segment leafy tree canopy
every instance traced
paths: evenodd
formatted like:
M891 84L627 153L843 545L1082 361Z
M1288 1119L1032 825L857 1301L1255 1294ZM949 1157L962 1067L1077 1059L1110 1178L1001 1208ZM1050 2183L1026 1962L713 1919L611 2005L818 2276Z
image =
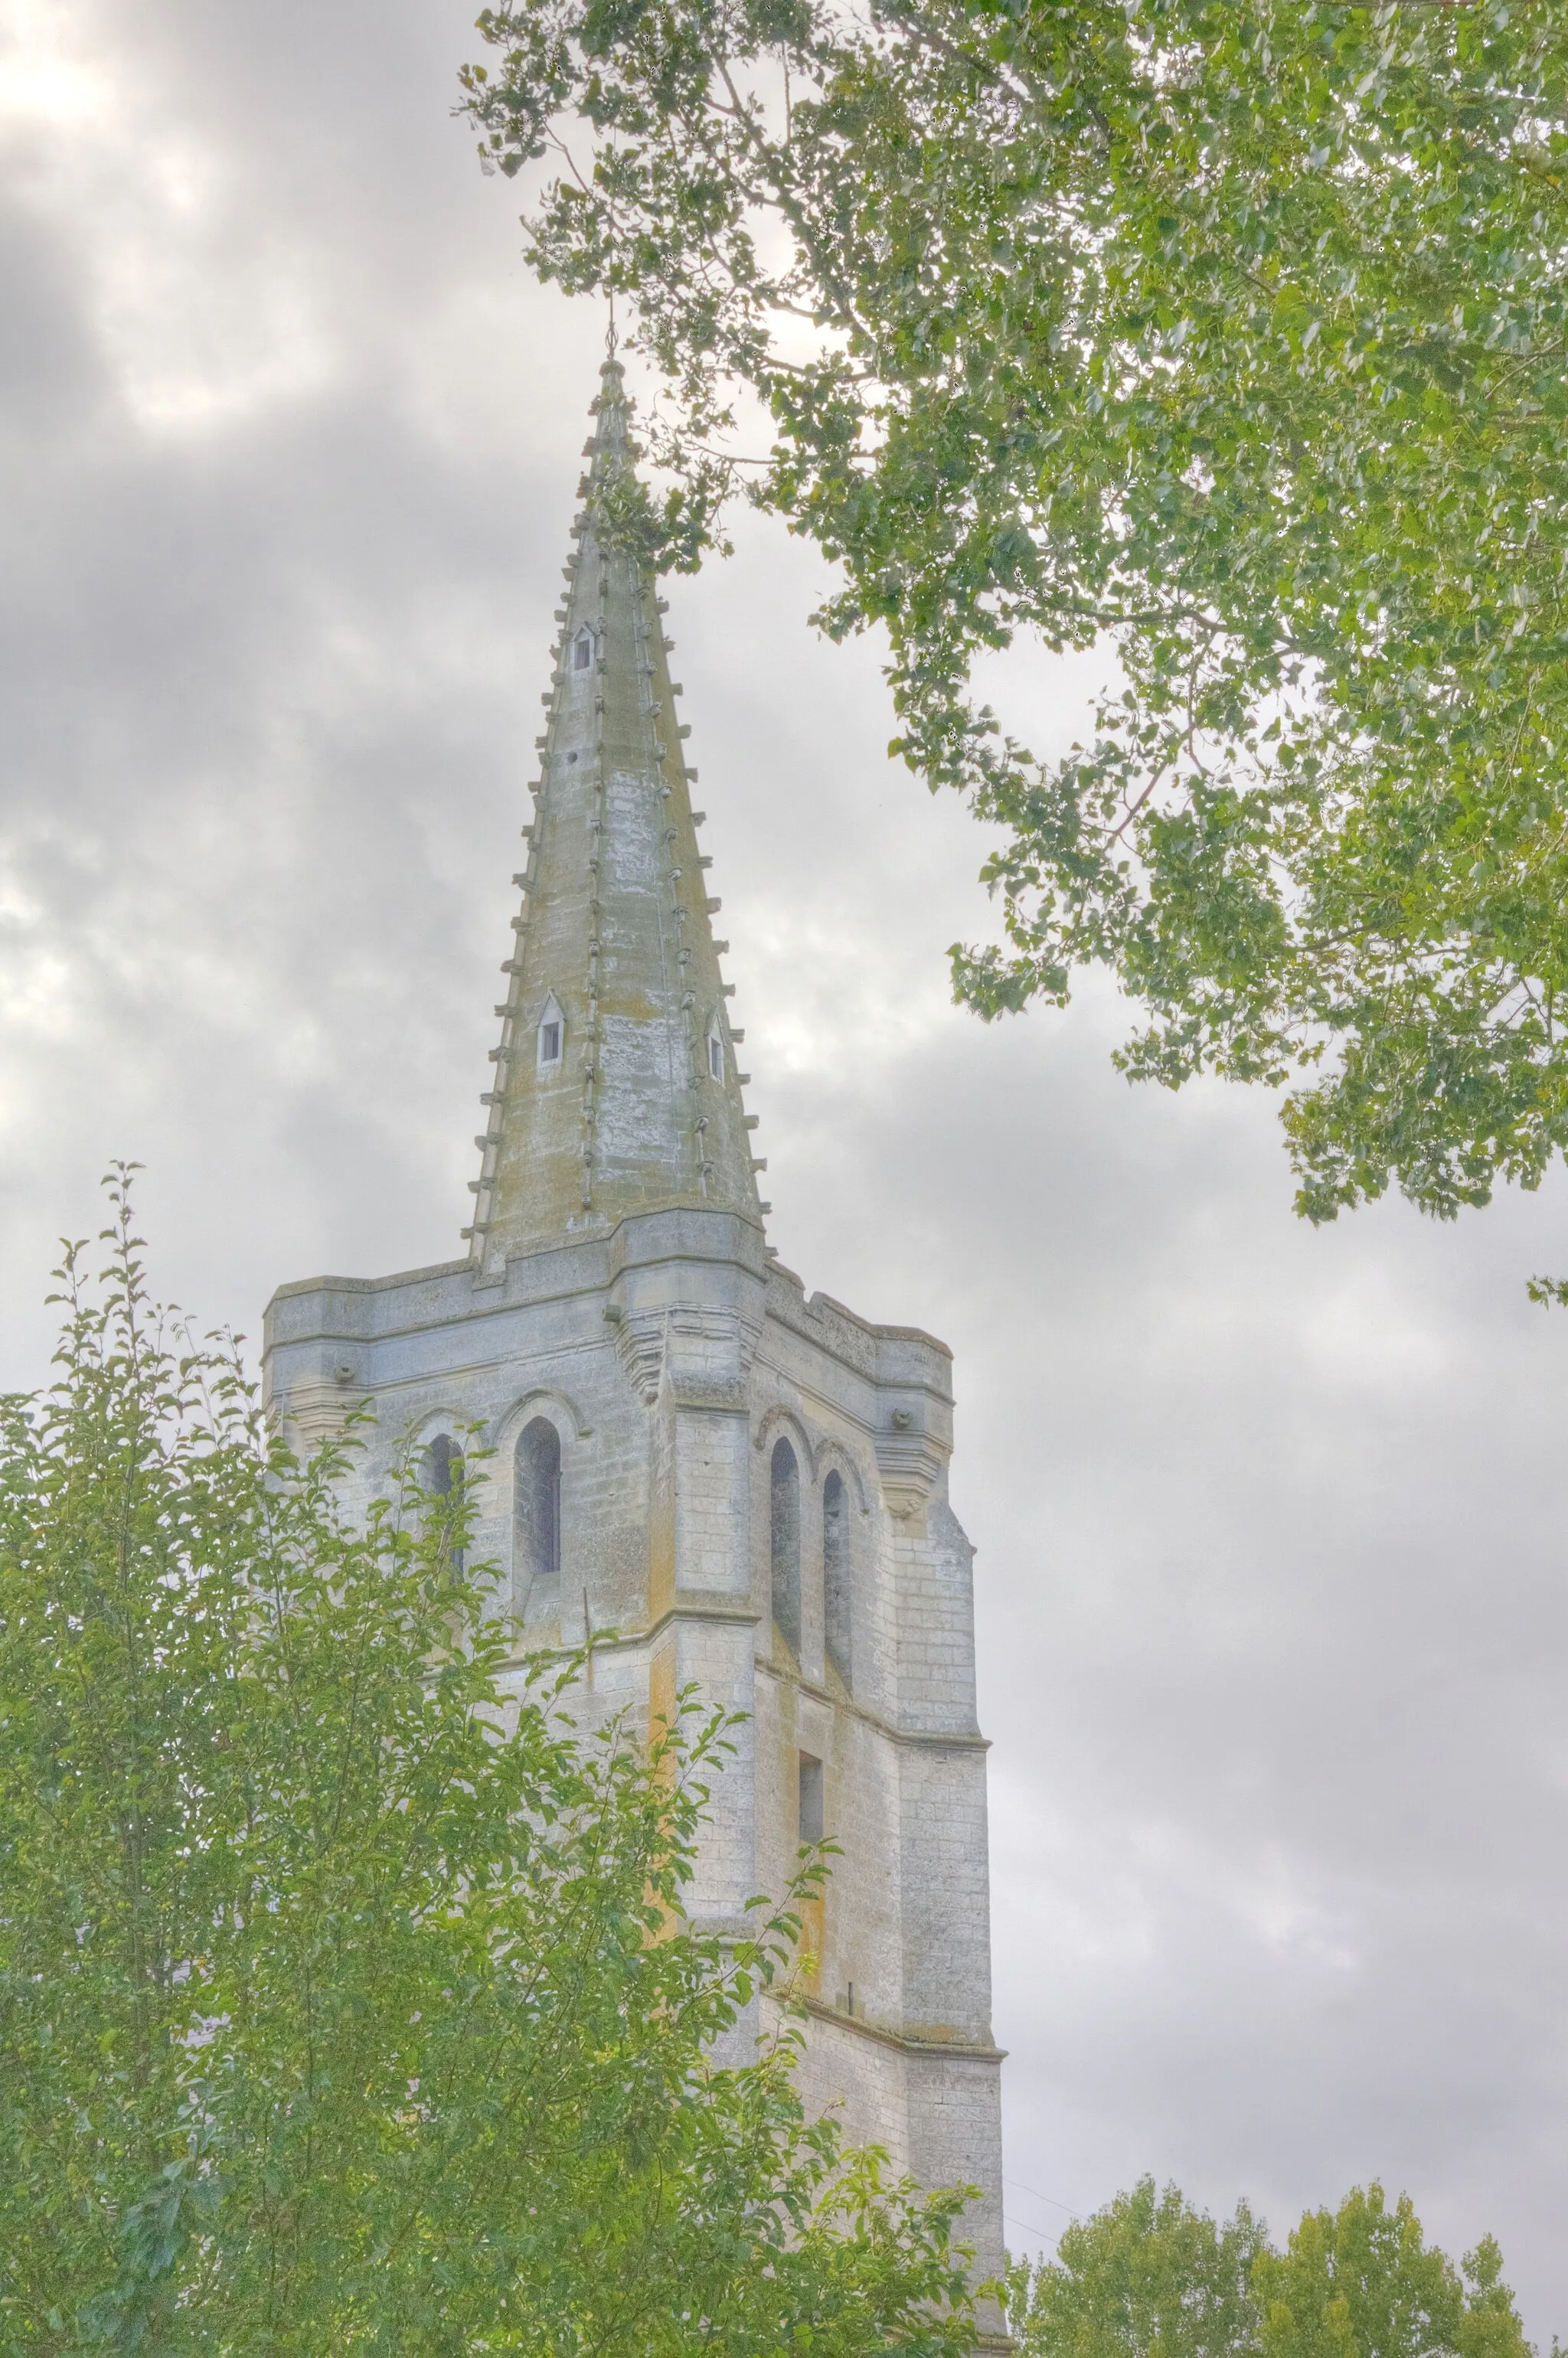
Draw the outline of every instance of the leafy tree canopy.
M633 2358L803 2349L825 2358L963 2358L974 2341L970 2298L951 2231L964 2195L921 2196L801 2114L788 2037L754 2050L755 2001L789 1966L797 1924L763 1908L738 1947L698 1934L681 1911L723 1724L581 1735L563 1714L567 1675L536 1662L516 1697L508 1630L491 1618L484 1568L464 1569L469 1489L429 1500L412 1484L352 1526L335 1502L341 1450L298 1464L262 1423L229 1350L193 1343L150 1305L122 1185L101 1290L67 1261L67 1316L53 1390L0 1405L0 2352L21 2358L139 2352L146 2358L448 2358L503 2351Z
M1408 2195L1390 2208L1380 2186L1353 2190L1337 2209L1306 2213L1280 2255L1245 2204L1224 2224L1190 2207L1174 2186L1159 2192L1148 2178L1105 2209L1065 2232L1054 2258L1015 2267L1010 2279L1009 2321L1023 2358L1531 2358L1495 2241L1487 2236L1458 2270L1442 2251L1428 2246Z
M1439 2249L1428 2246L1408 2194L1390 2209L1379 2185L1352 2191L1336 2212L1308 2212L1290 2236L1285 2255L1261 2255L1252 2269L1252 2288L1262 2308L1262 2358L1523 2358L1526 2344L1509 2290L1501 2282L1502 2255L1489 2236L1457 2268Z
M842 586L823 611L833 634L884 627L903 754L934 785L957 786L999 834L984 876L1001 893L1006 946L953 950L957 993L984 1015L1067 996L1076 969L1108 966L1142 1011L1124 1067L1173 1087L1202 1069L1290 1087L1283 1112L1305 1214L1321 1221L1394 1184L1432 1214L1486 1202L1498 1175L1533 1187L1568 1139L1568 1056L1561 1019L1568 877L1568 384L1564 384L1568 21L1554 0L514 0L479 19L495 57L467 70L465 101L490 165L533 173L528 248L537 271L570 289L621 289L673 399L656 446L677 487L640 519L667 563L696 562L735 472L725 435L737 387L759 395L773 438L752 492L838 564ZM1022 632L1055 649L1105 644L1118 660L1085 743L1042 763L972 701L971 665Z
M1244 2205L1224 2224L1190 2207L1173 2185L1157 2193L1153 2179L1145 2179L1098 2213L1065 2230L1054 2261L1015 2267L1011 2280L1010 2325L1028 2358L1258 2358L1260 2320L1249 2277L1253 2263L1268 2247L1263 2231Z

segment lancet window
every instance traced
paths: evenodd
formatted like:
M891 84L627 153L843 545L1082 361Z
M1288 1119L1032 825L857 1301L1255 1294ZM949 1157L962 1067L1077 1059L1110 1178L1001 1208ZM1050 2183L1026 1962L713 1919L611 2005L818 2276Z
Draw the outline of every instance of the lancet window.
M775 1444L771 1459L771 1538L773 1619L793 1651L798 1658L801 1638L800 1517L800 1487L798 1464L789 1440L782 1438Z
M561 1566L561 1453L558 1431L546 1417L535 1417L526 1425L518 1439L514 1455L514 1563L516 1592L524 1609L532 1585L558 1575Z
M825 1826L824 1766L820 1758L802 1751L798 1756L798 1839L803 1845L823 1840Z
M852 1686L852 1612L849 1572L848 1501L843 1478L835 1469L827 1476L822 1494L824 1610L826 1649L828 1660L847 1688Z
M445 1506L437 1506L432 1512L443 1523L460 1504L464 1477L464 1463L460 1448L451 1435L442 1433L430 1441L425 1449L423 1463L423 1487L433 1499L446 1502ZM463 1569L464 1550L449 1538L444 1543L443 1552L456 1570Z

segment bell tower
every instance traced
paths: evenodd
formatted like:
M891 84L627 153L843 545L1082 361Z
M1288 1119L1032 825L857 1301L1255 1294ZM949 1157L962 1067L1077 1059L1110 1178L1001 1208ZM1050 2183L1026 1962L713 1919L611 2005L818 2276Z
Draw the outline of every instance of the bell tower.
M952 1420L951 1354L920 1329L873 1325L802 1284L766 1244L752 1135L708 877L654 579L615 525L635 455L622 372L604 366L565 588L513 930L463 1257L382 1279L320 1277L280 1287L266 1313L263 1371L269 1404L308 1443L363 1400L375 1415L362 1480L382 1487L401 1449L420 1445L433 1487L450 1481L463 1430L479 1426L492 1452L477 1490L476 1549L501 1565L523 1652L591 1646L580 1711L667 1713L685 1686L745 1715L734 1757L719 1778L692 1909L710 1927L740 1931L748 1897L784 1887L801 1842L827 1833L841 1849L815 1923L802 2093L929 2186L971 2181L984 2190L964 2227L986 2275L1001 2264L1000 2060L990 2030L985 1749L975 1718L971 1550L946 1500Z

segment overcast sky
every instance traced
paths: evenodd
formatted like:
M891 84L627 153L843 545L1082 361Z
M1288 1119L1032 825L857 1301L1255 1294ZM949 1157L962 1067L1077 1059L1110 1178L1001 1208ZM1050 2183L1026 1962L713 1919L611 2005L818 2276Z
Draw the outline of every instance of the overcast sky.
M1010 2240L1030 2249L1147 2170L1215 2206L1249 2193L1276 2228L1379 2173L1455 2254L1495 2229L1536 2338L1568 2330L1568 1623L1561 1478L1568 1324L1527 1305L1525 1276L1568 1267L1560 1188L1438 1229L1390 1205L1314 1234L1295 1222L1271 1106L1232 1091L1132 1092L1108 1065L1121 1015L1107 991L988 1030L947 1004L944 946L988 927L979 829L884 759L890 724L874 646L832 650L806 623L825 576L779 529L747 522L733 561L668 592L782 1258L869 1316L931 1327L957 1351L956 1503L978 1546L982 1722L991 1738L997 2025L1006 2065ZM379 1274L459 1252L527 773L603 320L530 284L507 184L482 179L449 106L473 0L0 1L0 1384L32 1385L46 1370L53 1240L97 1225L96 1177L112 1155L135 1155L157 1283L201 1316L254 1333L274 1284L323 1271ZM1075 732L1091 676L1019 653L1004 691L1051 741Z

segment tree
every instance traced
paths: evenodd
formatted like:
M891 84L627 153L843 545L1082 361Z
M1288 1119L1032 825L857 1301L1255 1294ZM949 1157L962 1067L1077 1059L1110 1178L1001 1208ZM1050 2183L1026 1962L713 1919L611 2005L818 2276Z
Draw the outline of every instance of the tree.
M1408 2195L1390 2209L1380 2185L1353 2190L1336 2211L1307 2212L1280 2255L1244 2202L1224 2225L1188 2206L1173 2185L1159 2194L1150 2178L1064 2234L1055 2258L1015 2267L1009 2280L1009 2323L1025 2358L1531 2358L1495 2241L1487 2236L1458 2269L1425 2239Z
M697 563L735 477L734 395L754 393L771 441L751 492L838 563L842 583L820 616L831 634L884 629L902 754L934 786L956 786L999 834L983 876L1001 896L1006 945L953 949L957 993L985 1016L1067 996L1077 969L1108 966L1143 1014L1119 1061L1173 1087L1203 1069L1291 1089L1282 1109L1304 1214L1319 1221L1395 1184L1431 1214L1486 1202L1499 1175L1533 1187L1568 1141L1568 1055L1562 1021L1568 883L1568 391L1565 387L1568 27L1554 0L509 0L478 20L497 58L467 70L464 103L492 168L535 170L528 253L545 278L622 293L673 401L653 447L676 471L666 503L628 495L626 519L665 564ZM1104 644L1117 664L1086 743L1042 764L970 698L973 660L1023 633L1054 649Z
M1266 2247L1261 2228L1243 2203L1224 2225L1189 2206L1173 2185L1158 2193L1150 2177L1090 2218L1065 2230L1054 2260L1015 2267L1010 2281L1009 2323L1028 2358L1257 2358L1260 2319L1249 2278L1254 2260Z
M952 2234L963 2193L923 2197L800 2110L788 2033L728 2067L762 1991L784 1995L797 1921L759 1905L753 1937L730 1947L695 1931L681 1910L723 1723L583 1736L564 1714L570 1672L536 1661L510 1704L499 1675L512 1642L465 1548L472 1485L427 1499L411 1480L358 1527L339 1512L340 1445L298 1464L262 1422L229 1346L194 1343L150 1305L123 1179L101 1292L70 1252L57 1384L0 1413L0 2351L38 2358L100 2351L313 2358L362 2351L409 2358L502 2351L665 2353L784 2348L957 2358L973 2339L970 2297Z
M1264 2315L1260 2343L1263 2358L1524 2358L1528 2349L1509 2290L1500 2283L1502 2255L1490 2236L1463 2261L1463 2275L1441 2251L1428 2245L1408 2194L1390 2209L1380 2185L1351 2191L1336 2212L1307 2212L1290 2237L1286 2255L1262 2255L1253 2266L1252 2284Z

